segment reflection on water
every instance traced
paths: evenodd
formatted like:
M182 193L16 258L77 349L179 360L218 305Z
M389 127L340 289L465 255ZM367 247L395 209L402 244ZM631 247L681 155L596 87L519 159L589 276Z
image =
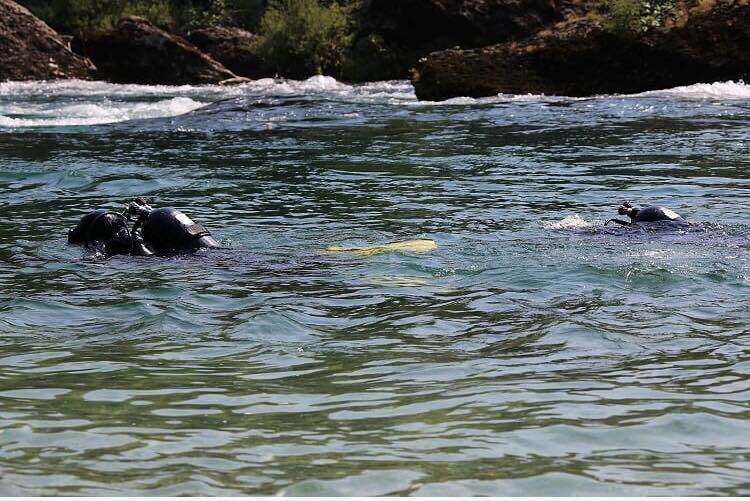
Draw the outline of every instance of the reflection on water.
M515 96L418 104L408 84L392 81L353 88L323 77L303 82L262 81L234 88L117 86L98 83L0 85L0 495L76 494L499 495L749 495L750 433L749 214L750 90L742 84L714 84L633 96L578 99ZM176 206L207 227L229 249L167 259L117 257L102 263L65 244L65 233L86 210L117 207L142 194L157 206ZM696 226L668 232L603 227L622 201L669 206ZM325 252L328 247L361 248L409 240L433 240L437 247L422 253L409 248L365 255Z

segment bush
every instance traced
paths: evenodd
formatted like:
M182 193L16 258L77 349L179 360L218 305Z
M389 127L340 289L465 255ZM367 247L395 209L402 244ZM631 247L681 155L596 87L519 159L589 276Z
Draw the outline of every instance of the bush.
M605 11L604 29L622 35L633 35L643 33L653 28L659 27L674 7L674 0L603 0L602 5Z
M345 56L353 40L353 6L343 6L337 3L333 3L327 6L321 5L318 0L271 0L260 22L261 44L259 48L265 59L276 64L278 73L291 78L304 78L314 74L321 74L325 73L339 77Z
M172 31L186 32L195 28L220 25L240 26L250 29L256 29L265 3L264 0L20 0L18 1L59 32L71 34L75 33L108 31L125 16L134 15L144 17L157 25Z
M229 5L226 0L210 0L207 5L195 6L191 6L183 11L178 22L184 31L210 26L226 25L230 25L232 17Z
M249 30L254 32L258 30L261 18L266 4L266 0L228 0L229 4L229 8L232 20L232 24Z
M64 33L75 33L105 31L111 29L121 18L131 15L137 15L145 17L158 25L171 27L173 20L171 0L60 0L56 1L34 0L22 0L21 3L55 29Z

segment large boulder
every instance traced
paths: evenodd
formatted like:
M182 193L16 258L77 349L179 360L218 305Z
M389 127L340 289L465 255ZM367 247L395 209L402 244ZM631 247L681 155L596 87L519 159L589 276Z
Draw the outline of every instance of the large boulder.
M370 0L367 4L367 14L375 30L386 40L409 48L444 48L458 45L464 48L476 47L516 38L524 38L550 23L562 19L555 0L398 0Z
M259 36L243 29L234 27L210 27L192 31L188 37L190 42L237 75L256 79L274 76L274 71L263 59L258 53Z
M368 0L362 6L359 36L354 45L351 64L345 70L345 76L351 80L362 80L407 78L409 70L419 58L433 51L456 47L469 48L527 37L544 27L562 19L564 14L559 0Z
M97 76L112 82L121 83L177 85L190 84L211 84L237 78L235 74L183 38L168 33L141 17L131 16L121 20L111 32L91 35L79 41L76 49L92 59L98 68Z
M641 35L617 34L604 30L594 16L564 21L520 43L511 42L470 50L447 50L435 52L420 61L411 76L418 98L424 100L441 100L460 96L479 97L496 95L500 93L536 93L578 96L612 93L631 93L697 83L747 78L750 73L750 10L746 0L709 0L696 7L686 8L665 25Z
M91 62L71 51L66 41L46 24L34 16L25 8L10 0L0 0L0 80L44 80L77 78L88 79L94 67Z

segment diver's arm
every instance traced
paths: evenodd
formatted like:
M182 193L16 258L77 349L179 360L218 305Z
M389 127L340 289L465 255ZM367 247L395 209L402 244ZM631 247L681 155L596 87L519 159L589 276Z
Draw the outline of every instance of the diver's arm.
M626 226L631 226L631 224L632 223L617 219L612 218L606 222L605 222L604 226L607 226L610 222L614 222L621 225Z
M155 254L146 244L139 230L137 230L132 233L131 242L132 240L132 249L131 254L135 256L151 256Z

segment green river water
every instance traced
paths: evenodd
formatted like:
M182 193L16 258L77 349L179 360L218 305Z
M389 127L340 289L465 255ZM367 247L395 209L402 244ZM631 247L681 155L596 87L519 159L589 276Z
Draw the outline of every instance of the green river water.
M383 82L352 87L320 76L304 82L261 81L238 87L147 87L78 82L0 83L0 495L683 495L750 495L750 155L750 87L740 83L717 83L637 95L580 99L520 95L419 104L407 82ZM226 249L171 258L93 258L66 242L66 232L84 213L100 207L118 210L139 194L158 207L177 207L208 228ZM603 227L622 201L668 206L696 225L687 230L665 231ZM428 253L393 252L365 257L324 252L325 247L377 245L409 239L433 239L438 247Z

